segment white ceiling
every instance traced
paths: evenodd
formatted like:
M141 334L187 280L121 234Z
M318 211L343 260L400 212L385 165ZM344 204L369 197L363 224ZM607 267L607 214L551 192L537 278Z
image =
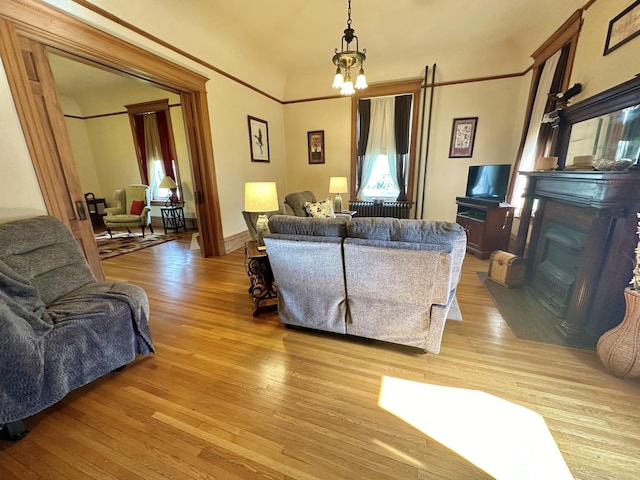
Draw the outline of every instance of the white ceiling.
M250 83L260 82L260 71L255 75L233 70L232 58L260 59L278 70L287 83L306 75L331 79L333 71L331 61L335 48L340 47L342 32L347 24L347 0L180 0L92 0L96 5L154 35L159 36L185 50ZM498 71L493 67L487 67L488 73L477 71L477 75L520 72L531 63L529 56L574 12L585 4L584 0L352 0L352 24L362 48L367 48L367 69L371 82L420 77L424 65L436 58L452 59L463 51L465 58L475 58L479 66L496 60L499 55L515 55L521 63L507 71ZM99 82L99 88L118 87L112 75L98 69L94 74L83 68L81 73L71 71L64 74L58 67L56 75L59 89L68 93L94 89ZM398 67L402 59L412 61L412 66L404 70ZM143 11L151 7L154 13L145 16ZM263 75L268 75L267 69L262 68Z

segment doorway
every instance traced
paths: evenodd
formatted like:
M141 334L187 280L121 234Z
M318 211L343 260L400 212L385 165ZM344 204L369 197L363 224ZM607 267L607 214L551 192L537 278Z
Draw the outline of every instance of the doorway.
M48 52L52 49L126 73L142 80L164 86L179 93L183 112L192 177L194 200L203 256L225 254L223 238L205 84L208 79L204 76L100 30L44 4L31 0L12 3L11 8L0 9L0 51L16 108L48 213L67 224L82 247L97 278L103 277L90 221L85 212L86 204L74 162L48 59Z
M168 104L168 110L172 150L176 176L179 180L179 194L185 219L191 230L197 229L197 215L183 112L179 93L117 71L50 50L48 56L61 108L65 121L82 191L102 201L94 209L103 208L102 203L113 208L113 192L130 184L149 183L141 179L140 165L136 153L135 139L131 130L129 114L125 105L152 102L163 100ZM153 229L162 229L160 209L165 206L166 197L162 197L156 192L152 195L151 212ZM100 216L91 215L95 234L100 234L105 229Z

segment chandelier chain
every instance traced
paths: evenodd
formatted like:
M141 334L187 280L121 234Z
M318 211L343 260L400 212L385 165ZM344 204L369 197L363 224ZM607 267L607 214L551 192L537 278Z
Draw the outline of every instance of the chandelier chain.
M347 27L350 28L352 21L350 16L351 14L351 0L348 0L348 14Z

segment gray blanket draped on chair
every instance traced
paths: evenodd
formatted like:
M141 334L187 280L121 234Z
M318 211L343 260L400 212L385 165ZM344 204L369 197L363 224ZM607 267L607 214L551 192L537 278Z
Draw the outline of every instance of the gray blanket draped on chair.
M148 324L148 301L144 290L132 284L89 281L45 305L41 288L25 277L42 266L32 264L16 273L15 264L11 266L0 255L0 426L28 417L59 401L70 391L122 366L134 359L136 354L146 354L154 351ZM0 241L5 227L0 225ZM70 242L75 242L69 232ZM28 252L18 260L28 257ZM85 263L80 268L89 268Z

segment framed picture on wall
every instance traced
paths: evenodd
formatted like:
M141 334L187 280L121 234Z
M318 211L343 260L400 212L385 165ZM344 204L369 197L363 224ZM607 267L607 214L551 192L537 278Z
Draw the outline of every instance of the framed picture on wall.
M324 131L308 131L308 152L309 164L325 164Z
M270 162L268 129L268 125L266 121L250 116L248 116L248 124L250 139L251 157L251 161L256 162Z
M637 0L610 21L603 56L609 53L632 39L640 34L640 0Z
M478 117L469 117L465 118L457 118L453 120L453 124L451 137L449 158L470 158L473 154L474 143Z

